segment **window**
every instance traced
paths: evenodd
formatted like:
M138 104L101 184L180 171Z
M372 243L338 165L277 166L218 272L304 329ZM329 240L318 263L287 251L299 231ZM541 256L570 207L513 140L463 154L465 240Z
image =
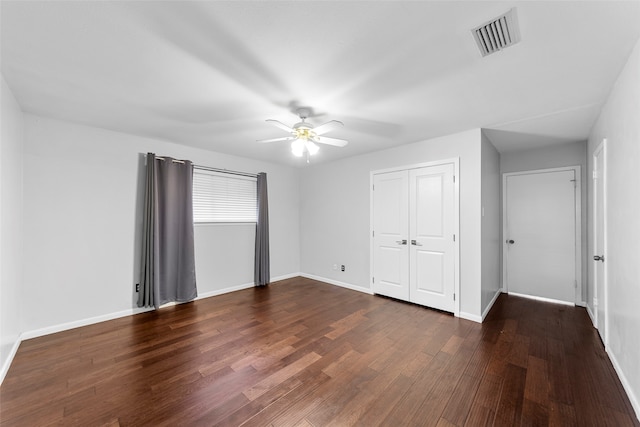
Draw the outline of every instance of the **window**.
M231 223L256 222L257 209L256 178L233 174L194 169L193 180L193 210L195 223Z

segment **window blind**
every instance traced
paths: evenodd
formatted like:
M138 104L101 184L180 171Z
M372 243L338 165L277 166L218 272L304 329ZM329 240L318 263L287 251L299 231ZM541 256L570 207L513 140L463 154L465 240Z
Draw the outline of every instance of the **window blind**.
M195 223L222 223L256 222L257 209L256 178L202 170L194 169L193 178L193 210Z

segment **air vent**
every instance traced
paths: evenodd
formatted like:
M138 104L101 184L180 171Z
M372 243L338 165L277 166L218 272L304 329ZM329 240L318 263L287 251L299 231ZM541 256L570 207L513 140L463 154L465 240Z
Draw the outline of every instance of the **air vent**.
M504 49L520 41L520 33L517 18L516 9L513 8L506 13L472 30L472 32L483 57Z

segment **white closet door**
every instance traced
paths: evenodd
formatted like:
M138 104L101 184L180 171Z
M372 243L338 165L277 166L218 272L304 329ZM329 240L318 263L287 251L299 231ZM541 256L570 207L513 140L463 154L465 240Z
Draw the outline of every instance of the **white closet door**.
M410 233L410 301L416 303L450 312L454 311L455 270L454 213L454 164L444 164L411 170L409 175Z
M373 274L374 280L373 287L375 293L409 301L408 243L408 171L401 171L374 175L373 218Z

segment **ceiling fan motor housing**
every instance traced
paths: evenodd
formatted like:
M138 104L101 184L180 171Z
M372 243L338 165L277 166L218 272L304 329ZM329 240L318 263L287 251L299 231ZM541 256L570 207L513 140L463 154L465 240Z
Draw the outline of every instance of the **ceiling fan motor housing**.
M293 125L293 129L297 130L300 129L313 129L313 125L312 125L309 123L303 121Z

